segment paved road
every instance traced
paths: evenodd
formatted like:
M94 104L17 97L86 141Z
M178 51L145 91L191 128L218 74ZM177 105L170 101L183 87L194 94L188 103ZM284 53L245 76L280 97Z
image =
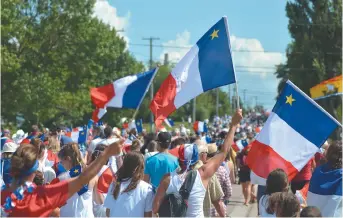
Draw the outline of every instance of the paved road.
M257 217L257 204L255 203L248 206L246 206L242 203L244 203L244 198L242 193L241 186L236 184L233 184L232 189L233 187L233 192L231 198L230 197L230 202L227 208L227 213L228 211L229 216L234 217Z

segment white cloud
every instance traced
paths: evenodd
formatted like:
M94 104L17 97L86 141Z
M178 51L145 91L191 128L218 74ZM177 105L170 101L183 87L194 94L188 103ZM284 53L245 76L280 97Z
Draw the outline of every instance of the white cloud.
M120 16L117 14L117 10L115 7L111 6L107 0L97 0L94 6L94 14L92 14L105 23L108 24L112 27L113 27L117 30L122 30L127 31L128 25L129 27L130 12L129 12L124 16ZM126 32L118 32L118 35L122 36L127 43L129 42L129 39L125 33Z
M252 38L251 39L247 38L239 38L233 35L229 38L231 39L231 44L233 52L235 66L246 71L254 73L260 73L260 77L265 77L267 73L272 71L275 66L285 61L286 59L284 53L270 52L264 52L264 48L259 40ZM242 66L248 67L246 68L242 68ZM238 52L243 51L245 52Z
M236 71L242 70L253 73L255 76L257 72L262 78L272 71L275 66L285 61L286 59L283 53L274 53L264 52L264 49L261 43L258 39L251 38L240 38L233 35L230 38L233 52L234 60L234 65L238 68ZM161 62L164 58L164 54L168 52L170 62L177 62L190 50L181 47L191 47L190 40L191 33L186 30L181 33L177 33L175 40L170 40L162 44L165 46L160 56ZM243 65L247 68L242 68ZM175 47L177 48L170 48ZM245 52L238 52L243 51Z
M177 33L176 38L175 40L170 40L164 43L161 44L164 46L165 46L160 56L160 60L163 60L164 58L164 54L167 53L168 53L170 62L177 62L187 53L189 49L181 48L184 47L189 47L193 46L190 43L190 37L191 35L189 31L185 30L181 33ZM176 47L177 48L172 48L172 47Z

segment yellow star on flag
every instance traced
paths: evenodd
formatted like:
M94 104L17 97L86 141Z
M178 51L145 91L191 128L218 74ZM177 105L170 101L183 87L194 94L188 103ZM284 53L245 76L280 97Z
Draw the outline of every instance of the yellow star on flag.
M286 104L290 104L292 107L292 102L296 101L295 100L292 96L292 94L288 95L290 96L286 96Z
M77 170L76 168L74 171L75 174L79 172L78 168Z
M215 30L215 28L213 32L210 36L212 37L211 40L215 39L213 38L218 38L218 34L219 30Z

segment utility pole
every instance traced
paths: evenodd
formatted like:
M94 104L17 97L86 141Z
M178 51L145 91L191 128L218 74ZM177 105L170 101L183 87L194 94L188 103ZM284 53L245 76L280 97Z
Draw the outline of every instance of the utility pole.
M254 96L255 100L255 108L258 104L258 96Z
M143 40L149 40L150 44L150 58L149 65L150 71L153 67L153 41L155 40L159 40L159 38L155 37L151 37L147 38L143 38ZM152 81L151 83L150 90L150 94L151 100L152 102L154 95L153 97L154 93L154 81ZM154 126L153 127L154 119L153 115L151 112L150 119L150 127L151 127L150 131L153 132Z
M219 88L217 88L216 91L216 114L218 118L219 115Z
M246 107L247 106L246 101L246 93L247 89L243 89L243 103Z
M196 96L193 100L193 124L196 120Z
M231 94L231 89L229 84L228 86L228 92L229 102L232 107Z

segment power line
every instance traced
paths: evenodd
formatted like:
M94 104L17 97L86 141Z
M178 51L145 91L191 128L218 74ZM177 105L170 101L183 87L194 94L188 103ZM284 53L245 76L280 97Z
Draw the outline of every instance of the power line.
M283 53L287 53L283 51L270 51L252 50L232 50L232 52L241 53L279 53L277 54ZM159 45L153 45L153 47L166 48L174 48L185 49L189 49L192 47L188 46L177 46ZM151 45L147 44L131 43L127 43L131 46L142 46L147 47ZM296 54L313 53L313 54L320 53L322 52L310 51L304 51L302 52L293 52L294 55L294 53ZM342 54L342 52L324 52L324 54Z
M149 42L150 50L150 59L149 64L150 70L152 69L153 65L153 41L155 40L159 40L159 38L155 37L150 37L148 38L144 38L141 40L149 40L150 44ZM152 81L150 88L150 92L151 102L153 99L154 89L154 85ZM151 132L153 132L153 123L154 117L151 111L150 118Z

